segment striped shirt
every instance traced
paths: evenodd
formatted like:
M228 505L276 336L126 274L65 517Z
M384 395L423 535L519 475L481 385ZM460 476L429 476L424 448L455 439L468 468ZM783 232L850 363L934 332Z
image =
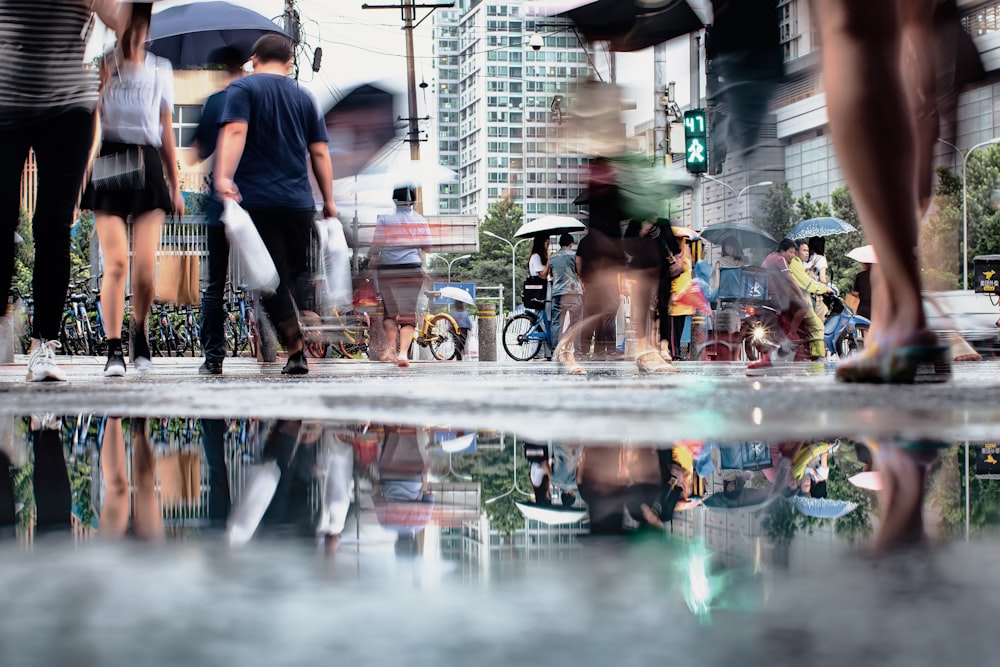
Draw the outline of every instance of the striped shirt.
M0 127L7 127L74 108L94 109L98 98L98 75L96 69L86 66L83 61L85 46L83 33L92 13L91 5L81 0L0 0Z

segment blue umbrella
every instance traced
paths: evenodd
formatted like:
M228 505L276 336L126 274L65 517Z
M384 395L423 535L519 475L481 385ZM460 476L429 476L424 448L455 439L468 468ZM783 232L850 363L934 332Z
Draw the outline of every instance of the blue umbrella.
M848 501L800 496L794 496L789 500L799 512L808 516L823 519L834 519L842 517L852 512L859 506L855 503Z
M234 48L249 60L254 43L264 34L275 33L289 37L280 27L264 16L256 12L227 2L215 1L195 3L171 7L153 15L149 35L149 51L170 61L178 69L204 66L213 62L213 53L225 47Z
M831 217L818 217L803 221L795 225L786 236L792 240L815 237L824 237L850 233L856 231L854 227L845 221Z

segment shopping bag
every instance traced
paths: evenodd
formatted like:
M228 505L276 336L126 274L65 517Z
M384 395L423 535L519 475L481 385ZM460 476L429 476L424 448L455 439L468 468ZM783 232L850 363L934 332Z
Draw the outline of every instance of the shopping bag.
M201 291L200 286L200 258L196 255L181 255L181 280L177 298L177 304L196 306L199 304Z
M378 296L373 282L369 275L363 275L358 278L356 289L354 293L353 304L356 307L374 307L378 305Z
M155 300L159 303L166 303L177 304L183 276L182 263L182 256L178 254L165 254L157 256L154 280Z
M227 238L240 260L245 284L248 289L261 291L265 295L275 293L279 283L279 277L273 261L249 214L233 199L227 199L224 204L224 210L221 218L224 225Z
M316 222L320 250L321 270L321 303L326 308L347 309L353 304L353 287L351 278L349 250L341 221L336 218L327 218Z

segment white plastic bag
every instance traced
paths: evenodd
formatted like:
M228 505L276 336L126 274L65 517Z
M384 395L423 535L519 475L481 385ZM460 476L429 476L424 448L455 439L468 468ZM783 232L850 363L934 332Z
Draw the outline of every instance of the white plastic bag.
M243 546L249 542L259 525L276 492L281 476L280 469L275 461L267 461L258 465L250 466L247 472L247 480L240 503L234 508L230 517L226 538L229 545L234 547Z
M349 250L341 221L337 218L327 218L316 222L320 246L322 281L322 295L321 302L326 308L349 309L353 300L353 287L351 278Z
M224 225L227 238L239 257L246 287L251 290L258 290L266 295L275 293L279 283L279 277L273 261L249 214L233 199L227 199L224 204L224 210L221 218Z

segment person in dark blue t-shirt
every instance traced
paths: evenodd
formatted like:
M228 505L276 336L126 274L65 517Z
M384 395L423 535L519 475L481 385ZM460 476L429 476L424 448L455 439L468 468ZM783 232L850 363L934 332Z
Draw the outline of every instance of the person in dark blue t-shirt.
M221 222L222 202L215 192L213 182L214 174L210 166L208 178L211 190L206 206L206 221L208 260L208 279L202 307L201 340L205 360L198 372L204 375L220 375L226 354L226 344L224 328L225 316L223 301L229 258L229 245ZM224 110L228 85L241 76L245 59L239 51L229 46L212 55L212 60L224 65L226 77L223 89L210 96L204 104L200 121L195 134L195 147L200 160L210 160L215 153Z
M223 116L215 188L221 199L238 199L250 215L276 266L280 280L277 292L263 300L264 307L283 339L289 356L282 373L298 375L308 373L303 337L292 298L292 289L299 293L294 296L302 303L303 289L307 284L307 251L315 215L315 208L308 168L311 163L323 200L323 216L337 217L333 196L333 177L325 123L312 96L287 76L292 62L292 44L287 38L277 35L267 35L257 40L253 50L254 75L233 82L229 87Z

